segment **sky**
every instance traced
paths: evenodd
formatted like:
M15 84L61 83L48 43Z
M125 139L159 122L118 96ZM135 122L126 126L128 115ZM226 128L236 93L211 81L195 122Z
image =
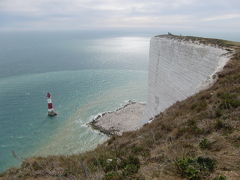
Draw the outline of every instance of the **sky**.
M240 0L0 0L0 30L6 31L45 30L98 30L121 29L125 30L136 29L143 29L179 30L221 32L233 32L238 33L240 30Z

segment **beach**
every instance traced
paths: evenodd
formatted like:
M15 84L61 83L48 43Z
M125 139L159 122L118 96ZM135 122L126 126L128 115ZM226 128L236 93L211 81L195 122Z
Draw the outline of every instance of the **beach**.
M115 135L120 135L124 132L132 131L140 128L143 124L141 120L142 120L142 116L144 111L145 105L144 103L129 101L127 104L116 110L117 111L103 113L96 116L89 124L92 128L98 130L103 133L108 135L112 135L117 134Z

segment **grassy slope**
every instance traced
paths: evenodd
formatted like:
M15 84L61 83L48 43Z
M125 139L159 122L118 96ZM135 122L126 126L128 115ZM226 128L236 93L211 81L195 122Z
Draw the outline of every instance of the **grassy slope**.
M151 123L146 125L138 131L125 133L120 137L113 137L105 143L99 146L93 151L82 154L67 156L50 156L45 158L39 157L29 159L24 161L19 169L14 168L10 169L0 176L0 180L5 179L49 180L58 179L119 179L162 179L166 180L189 179L207 179L224 180L225 177L230 180L240 179L240 48L239 43L220 40L189 37L184 37L170 36L170 38L178 38L188 40L199 40L201 43L217 45L231 49L235 49L235 53L222 72L218 74L219 77L217 81L212 87L197 94L183 101L176 103L165 111L157 116Z

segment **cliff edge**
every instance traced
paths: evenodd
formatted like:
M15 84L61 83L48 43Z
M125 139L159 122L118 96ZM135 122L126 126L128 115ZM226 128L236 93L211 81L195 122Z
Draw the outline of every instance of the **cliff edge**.
M224 48L210 44L203 44L196 40L188 40L180 38L176 38L177 36L164 35L160 36L156 36L151 39L149 57L149 66L148 71L149 75L148 82L148 95L147 106L144 115L144 122L147 122L151 118L163 111L177 101L181 101L207 87L214 82L214 74L221 70L229 58L227 55L228 51Z

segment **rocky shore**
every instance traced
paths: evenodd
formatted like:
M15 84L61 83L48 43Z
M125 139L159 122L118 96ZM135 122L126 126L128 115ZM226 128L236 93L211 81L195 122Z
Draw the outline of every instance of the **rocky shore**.
M144 103L141 103L130 101L127 104L113 112L107 112L96 116L89 124L92 128L98 130L103 133L110 136L111 135L117 134L118 135L122 135L123 132L132 131L137 129L141 127L143 124L141 120L142 115L144 111L145 105Z

